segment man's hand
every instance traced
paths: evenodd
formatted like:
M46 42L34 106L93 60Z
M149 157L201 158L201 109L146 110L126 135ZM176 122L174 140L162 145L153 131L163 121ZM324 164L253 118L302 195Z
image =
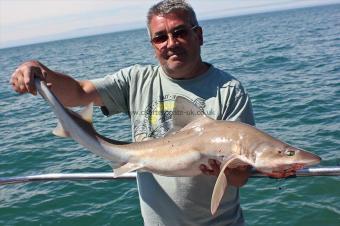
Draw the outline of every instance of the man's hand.
M239 166L241 167L233 168L226 168L225 172L224 172L227 178L228 183L232 185L232 186L239 187L243 186L247 181L250 176L251 168L250 166ZM200 168L204 175L211 175L218 176L220 172L220 168L221 164L220 162L212 159L210 159L209 162L210 168L205 165L201 164Z
M18 93L22 94L25 93L30 93L34 95L36 95L36 88L34 84L34 77L38 77L43 80L45 80L47 75L47 68L39 62L37 61L29 61L24 63L17 68L12 75L10 79L10 84L12 85L12 89Z

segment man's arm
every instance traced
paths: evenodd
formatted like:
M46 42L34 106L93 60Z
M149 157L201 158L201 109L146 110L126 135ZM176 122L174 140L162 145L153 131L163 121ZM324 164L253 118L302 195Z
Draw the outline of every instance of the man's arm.
M103 105L103 103L98 92L92 82L87 80L81 81L76 80L69 76L61 73L56 72L51 70L41 63L37 61L28 61L19 66L12 75L10 81L13 90L21 94L26 93L30 93L36 96L36 88L34 84L34 78L38 77L48 83L52 91L59 99L64 105L69 106L77 106L86 105L92 102L96 105L101 106Z

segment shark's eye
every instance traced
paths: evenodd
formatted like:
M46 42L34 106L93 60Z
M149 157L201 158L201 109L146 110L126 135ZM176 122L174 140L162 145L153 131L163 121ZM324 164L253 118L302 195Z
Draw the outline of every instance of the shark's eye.
M285 153L287 156L294 156L295 155L295 151L291 150L286 150Z

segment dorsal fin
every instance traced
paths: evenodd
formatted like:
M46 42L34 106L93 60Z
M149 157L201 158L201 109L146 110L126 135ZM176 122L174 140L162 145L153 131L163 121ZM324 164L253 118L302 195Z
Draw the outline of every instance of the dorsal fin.
M206 116L203 111L186 98L179 96L177 96L175 100L175 104L172 116L172 120L173 126L171 130L173 132L177 131L181 129L190 123L196 120L196 119L206 117Z

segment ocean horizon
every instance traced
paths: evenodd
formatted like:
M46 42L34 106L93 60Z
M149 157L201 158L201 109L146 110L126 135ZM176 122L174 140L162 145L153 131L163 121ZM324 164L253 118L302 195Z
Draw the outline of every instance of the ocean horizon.
M103 27L106 27L100 31L98 31L98 28L91 28L95 31L83 31L78 34L76 31L66 32L45 37L43 35L39 38L30 39L24 40L20 40L14 43L10 42L6 44L0 44L0 49L7 49L12 48L29 46L39 44L43 44L53 42L76 39L80 38L93 37L102 35L115 33L126 32L134 30L145 30L147 25L131 25L131 24L123 28L109 28L114 26L111 25ZM326 7L340 5L336 2L328 2L318 5L319 4L313 5L306 5L298 6L295 8L276 8L272 9L255 11L245 12L241 12L234 14L218 16L209 16L199 21L205 23L210 21L228 18L231 18L247 16L272 13L279 12L283 12L287 11L304 9L322 7ZM83 30L82 28L78 30Z

